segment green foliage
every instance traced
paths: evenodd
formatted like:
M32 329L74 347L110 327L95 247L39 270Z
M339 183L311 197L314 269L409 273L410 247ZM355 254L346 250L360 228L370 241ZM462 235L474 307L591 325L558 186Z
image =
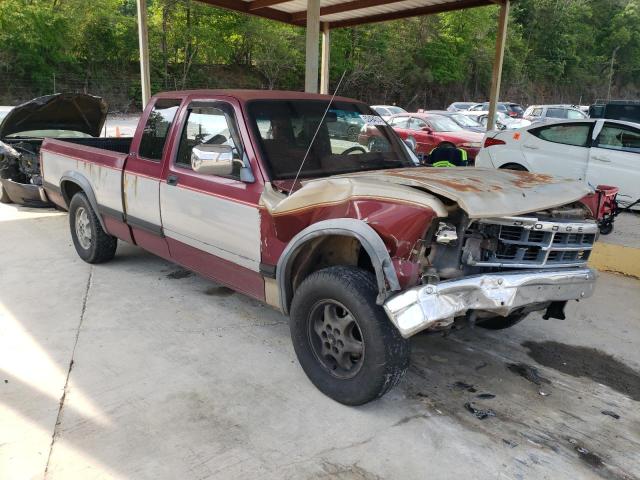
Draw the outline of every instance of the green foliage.
M487 96L494 55L498 9L494 6L332 31L331 78L333 87L344 73L342 93L373 102L396 102L409 107L442 107L451 100L484 100ZM607 94L611 72L613 95L638 95L640 67L640 0L519 0L512 3L502 85L503 97L523 102L587 102ZM135 0L0 0L0 96L20 97L51 93L58 78L56 88L77 88L137 100L138 44ZM304 29L218 9L196 0L147 0L153 90L201 87L209 88L242 87L301 89L304 81ZM72 77L80 80L71 87L62 79Z

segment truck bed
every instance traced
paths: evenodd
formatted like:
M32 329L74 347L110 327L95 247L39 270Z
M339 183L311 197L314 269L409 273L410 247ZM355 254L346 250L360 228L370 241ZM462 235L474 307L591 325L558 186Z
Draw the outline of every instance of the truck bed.
M43 184L50 199L65 208L64 199L64 193L61 189L65 180L73 179L77 182L88 181L87 187L92 191L99 210L103 213L111 213L119 215L124 211L122 197L122 171L127 157L131 139L93 138L89 139L73 139L73 141L54 139L44 139L40 151L40 158L42 170ZM96 148L95 144L106 148Z

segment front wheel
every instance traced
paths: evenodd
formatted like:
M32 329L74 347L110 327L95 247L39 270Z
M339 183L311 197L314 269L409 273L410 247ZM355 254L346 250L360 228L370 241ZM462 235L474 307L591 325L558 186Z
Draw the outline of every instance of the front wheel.
M387 317L382 308L376 304L377 288L374 274L351 266L337 266L327 268L313 273L303 281L295 293L291 308L290 329L295 352L303 369L313 384L328 397L347 405L360 405L381 397L400 381L409 365L409 341L403 338Z
M110 260L114 257L117 246L117 239L104 231L89 201L84 193L80 192L74 195L69 206L69 219L72 239L76 250L78 254L85 262L93 264L102 263Z

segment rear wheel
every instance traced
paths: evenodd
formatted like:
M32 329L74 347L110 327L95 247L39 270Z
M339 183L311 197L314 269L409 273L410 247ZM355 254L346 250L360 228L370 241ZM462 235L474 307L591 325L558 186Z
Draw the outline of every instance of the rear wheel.
M347 405L361 405L382 396L400 381L409 365L409 342L402 337L387 317L382 308L376 304L377 289L374 274L351 266L336 266L315 272L305 279L297 290L292 302L290 326L292 339L298 360L308 377L317 388L332 399Z
M76 250L79 256L88 263L94 264L106 262L110 260L114 257L117 246L117 239L104 231L91 205L86 196L82 191L74 195L69 206L69 219L72 239Z

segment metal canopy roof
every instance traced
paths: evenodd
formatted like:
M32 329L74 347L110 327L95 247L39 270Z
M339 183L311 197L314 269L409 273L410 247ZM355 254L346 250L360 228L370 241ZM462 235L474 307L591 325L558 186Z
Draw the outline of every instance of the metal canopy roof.
M462 9L504 3L500 0L320 0L320 22L327 24L332 28L348 27L361 24L379 22ZM306 20L307 0L198 0L204 3L240 12L296 25L305 26Z

